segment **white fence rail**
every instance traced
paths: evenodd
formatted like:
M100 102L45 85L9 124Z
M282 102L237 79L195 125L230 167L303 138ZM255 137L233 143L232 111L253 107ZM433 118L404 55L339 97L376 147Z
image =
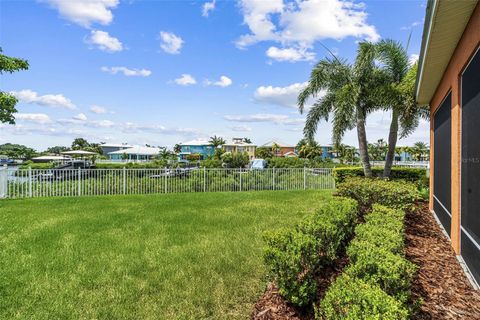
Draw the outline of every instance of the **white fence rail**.
M207 169L203 168L189 169L124 169L22 169L18 170L4 169L0 173L0 198L52 197L59 196L84 196L107 195L177 193L190 192L227 192L261 190L295 190L318 189L335 189L335 184L332 174L332 169L322 168L273 168L261 170L235 169Z

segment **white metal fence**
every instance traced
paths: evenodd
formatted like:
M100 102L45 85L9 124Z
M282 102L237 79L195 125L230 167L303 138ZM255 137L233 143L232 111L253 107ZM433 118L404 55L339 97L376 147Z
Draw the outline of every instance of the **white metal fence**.
M3 169L0 173L0 198L50 197L59 196L83 196L106 195L175 193L190 192L213 192L267 190L295 190L318 189L335 189L335 184L332 174L332 169L322 168L273 168L261 170L235 169L207 169L203 168L187 169L122 169L21 169L17 170Z

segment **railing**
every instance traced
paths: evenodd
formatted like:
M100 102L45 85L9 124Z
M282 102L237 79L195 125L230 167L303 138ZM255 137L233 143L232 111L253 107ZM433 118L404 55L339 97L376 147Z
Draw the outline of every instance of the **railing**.
M0 197L10 198L72 196L118 195L127 194L148 194L198 192L231 192L261 190L295 190L318 189L335 189L335 184L332 174L332 169L320 168L273 168L261 170L237 169L208 169L204 168L184 169L122 169L21 169L17 170L3 169L0 173Z

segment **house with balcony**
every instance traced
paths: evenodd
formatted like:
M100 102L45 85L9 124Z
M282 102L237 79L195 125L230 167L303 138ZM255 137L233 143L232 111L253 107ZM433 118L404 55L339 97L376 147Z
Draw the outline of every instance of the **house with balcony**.
M109 156L107 155L111 152L128 149L133 147L132 145L124 144L105 143L101 144L100 143L100 147L104 156Z
M209 141L205 140L193 140L181 143L180 144L180 151L177 155L180 162L188 162L189 155L193 155L198 154L200 158L200 160L204 160L210 156L213 156L215 152L215 148Z
M222 144L222 149L226 152L236 153L239 152L243 153L244 152L248 154L250 160L254 159L255 157L255 151L257 146L256 145L252 143L248 143L244 141L244 138L233 138L231 143L227 143L223 145Z
M296 151L296 146L276 140L272 140L260 146L263 147L268 148L272 150L273 155L277 157L294 157L298 156L298 155Z

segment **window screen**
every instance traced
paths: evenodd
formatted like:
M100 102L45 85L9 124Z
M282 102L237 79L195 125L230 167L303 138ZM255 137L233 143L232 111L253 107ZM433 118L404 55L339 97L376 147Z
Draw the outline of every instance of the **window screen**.
M461 82L462 122L462 156L461 179L462 183L461 200L461 224L462 228L461 239L461 252L464 259L472 273L478 282L480 282L480 186L480 54L478 50L472 59L462 75Z
M434 197L434 210L437 216L450 236L451 218L451 137L451 93L449 93L435 113L434 118L434 175L433 179L434 187L433 193Z

